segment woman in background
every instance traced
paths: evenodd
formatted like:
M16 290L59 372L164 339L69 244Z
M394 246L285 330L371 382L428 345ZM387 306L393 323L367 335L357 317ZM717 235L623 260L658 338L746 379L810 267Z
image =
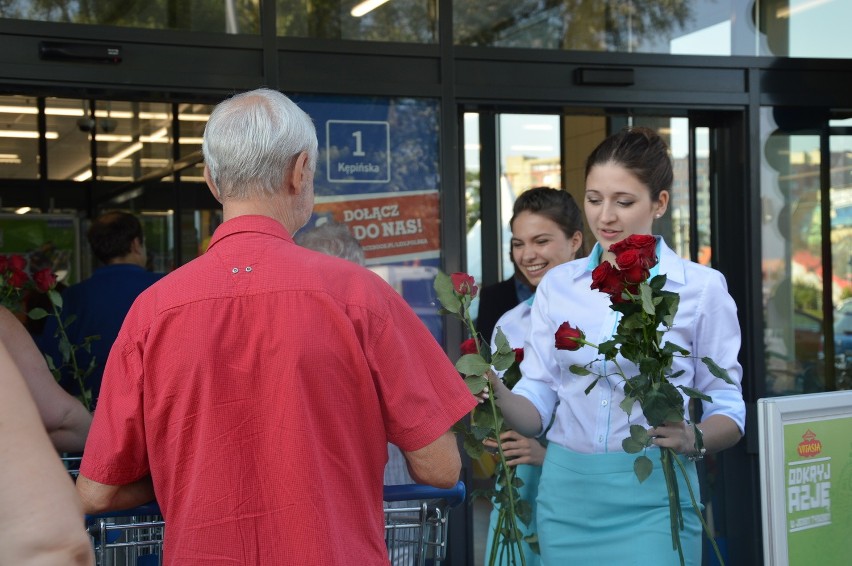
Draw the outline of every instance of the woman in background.
M546 273L556 266L572 260L582 248L583 221L580 209L570 194L565 191L547 187L536 187L521 194L514 203L513 214L509 224L512 233L511 248L512 258L517 270L531 285L534 291ZM513 430L500 434L507 465L515 467L516 475L525 483L519 490L520 497L533 505L532 520L523 530L525 536L535 532L535 501L538 490L538 483L546 450L542 439L525 437ZM535 294L501 316L497 322L491 339L492 351L496 349L495 338L499 327L514 348L522 347L529 328L530 314ZM499 508L496 504L490 516L489 534L484 563L490 564L494 531L496 527ZM540 557L526 543L522 542L526 566L538 566ZM498 547L496 564L521 564L518 557L513 561ZM496 449L496 440L485 440L485 446Z

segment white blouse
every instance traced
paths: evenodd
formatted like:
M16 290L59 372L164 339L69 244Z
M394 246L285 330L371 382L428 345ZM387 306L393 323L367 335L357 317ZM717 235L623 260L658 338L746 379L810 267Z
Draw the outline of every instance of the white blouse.
M585 332L588 341L599 345L614 334L620 315L611 309L609 295L591 288L591 272L599 262L600 250L597 244L590 257L577 260L555 267L547 273L538 286L531 312L530 327L524 346L524 359L521 365L522 379L512 390L529 399L540 413L543 427L548 424L557 404L555 421L547 434L548 440L580 453L623 452L621 441L629 435L629 425L649 426L637 402L629 417L620 407L624 394L621 375L612 375L599 381L587 396L584 391L596 375L578 376L568 369L573 364L583 365L593 361L592 371L601 374L614 373L613 364L606 364L595 348L585 346L576 351L556 350L555 331L565 321ZM728 293L725 278L718 271L680 258L658 237L659 272L667 275L666 290L680 294L679 309L672 328L663 338L687 349L694 358L675 357L671 372L685 371L671 383L692 387L710 396L713 403L703 402L703 416L721 414L733 419L742 433L745 422L745 408L741 389L742 369L737 359L740 347L740 332L735 303ZM727 371L734 385L713 376L699 358L708 356ZM628 378L638 374L636 366L619 356L618 363ZM685 410L690 398L684 396Z

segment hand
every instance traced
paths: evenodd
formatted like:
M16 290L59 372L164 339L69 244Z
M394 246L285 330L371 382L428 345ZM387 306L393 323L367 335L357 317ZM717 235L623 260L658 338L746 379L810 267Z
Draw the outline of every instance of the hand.
M648 429L648 433L652 438L652 444L662 447L673 449L676 453L688 455L696 453L695 444L694 432L691 425L687 425L685 421L678 422L666 422L661 426Z
M495 386L495 382L499 382L501 386L503 385L500 379L492 370L488 370L484 377L488 378L488 384L479 393L475 394L480 404L486 401L490 397L491 391Z
M525 437L515 431L511 430L501 433L500 438L504 454L507 460L507 465L512 466L516 466L520 464L528 464L542 467L546 451L546 448L540 444L537 440ZM486 447L496 449L497 447L497 441L493 439L487 439L482 442Z

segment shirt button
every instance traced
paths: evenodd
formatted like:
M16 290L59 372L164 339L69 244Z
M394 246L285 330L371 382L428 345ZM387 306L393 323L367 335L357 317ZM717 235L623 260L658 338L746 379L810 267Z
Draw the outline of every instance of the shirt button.
M239 268L235 267L233 268L232 269L232 273L236 274L237 273L239 272Z
M606 406L608 405L608 401L607 400L603 400L602 402L602 406Z
M252 267L251 266L247 266L245 269L246 272L250 272L252 271Z
M603 441L603 436L599 436L598 441L598 442L602 443Z

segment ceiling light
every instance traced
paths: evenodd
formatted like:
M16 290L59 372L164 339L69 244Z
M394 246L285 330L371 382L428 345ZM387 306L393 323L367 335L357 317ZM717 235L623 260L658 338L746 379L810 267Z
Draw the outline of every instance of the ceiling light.
M366 0L353 7L350 13L353 17L361 17L389 1L390 0Z
M139 151L143 148L143 144L141 142L137 142L120 151L111 157L107 161L107 166L111 166L120 161Z
M74 181L85 181L91 178L92 176L92 172L91 170L87 170L73 178Z
M15 214L17 214L22 215L27 213L32 210L32 208L27 206L25 206L15 210Z
M36 139L40 138L39 132L33 131L9 130L0 130L0 138L13 138ZM45 137L48 139L58 139L58 132L46 132Z

